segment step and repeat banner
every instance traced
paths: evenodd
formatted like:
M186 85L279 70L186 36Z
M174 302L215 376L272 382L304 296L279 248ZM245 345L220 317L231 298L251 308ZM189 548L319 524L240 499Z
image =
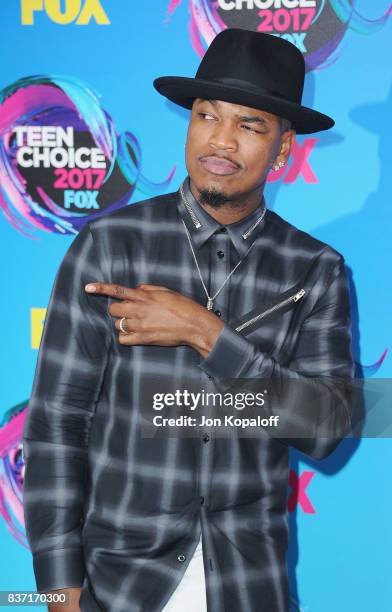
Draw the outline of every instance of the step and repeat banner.
M0 412L0 591L35 591L32 563L24 528L22 497L24 467L20 443L47 305L55 274L66 250L86 222L153 195L177 190L185 175L184 148L189 112L168 102L151 87L154 77L165 75L194 76L202 55L217 33L232 26L272 33L293 42L305 56L307 72L303 103L333 116L337 123L331 131L296 138L288 166L270 175L266 187L267 206L289 221L343 253L350 282L356 376L368 383L387 383L392 376L391 194L389 176L391 165L390 129L392 108L390 58L392 50L388 0L159 0L138 2L126 0L2 0L0 7L2 66L0 77L0 209L2 282L2 390ZM388 612L391 608L391 488L392 442L383 425L369 436L347 438L331 456L322 462L312 461L296 451L291 453L288 505L291 539L288 559L292 609L307 612Z

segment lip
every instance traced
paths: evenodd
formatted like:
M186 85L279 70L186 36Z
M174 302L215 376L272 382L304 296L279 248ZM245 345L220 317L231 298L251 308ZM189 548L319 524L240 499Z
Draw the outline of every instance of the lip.
M203 168L212 174L224 176L233 174L239 170L238 166L232 162L224 158L220 158L216 156L205 156L201 158L200 157L199 161Z

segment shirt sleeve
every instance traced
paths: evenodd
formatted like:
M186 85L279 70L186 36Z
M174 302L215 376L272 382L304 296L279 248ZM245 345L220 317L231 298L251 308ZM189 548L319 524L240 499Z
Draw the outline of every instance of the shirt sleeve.
M354 364L351 349L351 325L349 291L343 257L341 257L332 270L325 290L302 325L293 354L288 365L284 366L271 356L260 349L226 323L210 353L199 364L200 368L215 379L218 386L231 388L235 379L269 380L272 384L280 403L267 402L270 413L280 414L282 418L282 428L276 430L289 433L289 437L282 440L315 458L324 458L334 450L342 438L349 434L355 399L353 382Z
M82 586L85 572L81 535L83 518L83 509L86 498L87 452L89 429L95 406L100 390L108 356L111 339L111 320L107 309L108 297L88 294L83 288L87 282L105 280L99 266L91 228L86 224L76 237L63 258L55 279L46 314L33 385L23 432L23 454L25 465L23 501L26 532L33 558L33 565L38 591Z

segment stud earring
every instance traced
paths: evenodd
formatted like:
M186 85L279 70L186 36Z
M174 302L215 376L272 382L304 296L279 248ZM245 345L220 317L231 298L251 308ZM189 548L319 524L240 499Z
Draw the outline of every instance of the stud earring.
M285 165L285 162L281 161L278 162L278 163L273 166L274 171L277 171Z

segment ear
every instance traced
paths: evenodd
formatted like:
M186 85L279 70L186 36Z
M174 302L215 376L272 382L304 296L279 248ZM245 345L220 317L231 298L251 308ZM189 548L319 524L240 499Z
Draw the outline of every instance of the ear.
M296 131L293 129L284 131L281 135L281 140L280 149L276 157L277 159L287 163L290 155L290 153L294 143L296 135Z
M276 170L286 165L288 162L291 150L295 141L296 133L295 129L290 129L280 133L280 140L277 144L277 152L272 158L270 162L270 167Z

